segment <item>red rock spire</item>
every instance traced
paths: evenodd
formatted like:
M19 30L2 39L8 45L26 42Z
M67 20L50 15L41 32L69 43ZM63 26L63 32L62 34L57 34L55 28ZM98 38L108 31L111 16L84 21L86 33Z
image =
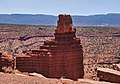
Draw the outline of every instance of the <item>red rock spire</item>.
M56 30L54 31L57 33L61 33L72 32L76 32L76 30L77 29L73 28L72 19L70 15L62 14L61 14L57 17L59 17L58 20L58 25Z
M33 61L30 63L36 63L35 65L31 64L31 67L26 68L27 65L22 66L17 63L18 65L16 66L20 69L38 71L36 72L41 73L47 77L54 78L59 78L64 77L69 78L73 80L78 80L78 78L83 78L84 76L84 70L83 59L83 55L82 46L80 42L80 39L75 37L76 30L73 26L72 23L72 19L70 15L63 14L65 15L60 14L58 20L58 25L55 31L55 39L48 40L44 42L44 45L40 46L40 50L34 51L34 53L39 53L34 56L32 56L29 60ZM28 64L27 61L23 61L22 58L17 61L21 63L21 60L23 64ZM37 61L34 61L35 60Z

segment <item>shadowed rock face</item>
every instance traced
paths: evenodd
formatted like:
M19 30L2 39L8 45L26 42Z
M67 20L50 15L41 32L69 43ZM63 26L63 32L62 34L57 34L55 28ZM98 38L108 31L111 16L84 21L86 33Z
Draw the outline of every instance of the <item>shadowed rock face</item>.
M97 75L101 81L106 81L116 83L120 83L120 72L119 71L107 68L98 68L97 71Z
M61 15L63 14L59 15L58 24L57 28L55 30L55 39L50 39L52 40L45 41L43 46L40 46L40 50L34 50L31 52L35 54L34 56L32 53L32 57L21 59L21 57L16 59L18 60L17 67L23 71L26 70L24 71L30 70L30 69L39 73L41 73L47 77L54 78L59 78L64 77L69 78L73 80L77 80L79 78L83 78L84 74L83 57L82 44L81 46L80 39L75 37L76 30L72 25L72 19L70 15ZM28 64L23 62L28 62L24 60L27 59L28 59L30 63L29 64L30 67L27 67L27 65ZM21 60L23 65L20 64ZM36 62L35 60L36 58ZM26 65L24 65L25 63ZM31 61L33 62L30 62Z
M4 54L0 53L0 71L3 71L3 67L9 68L7 67L13 67L13 60L14 60L13 56L6 53L2 53ZM6 73L6 72L5 71L5 73Z

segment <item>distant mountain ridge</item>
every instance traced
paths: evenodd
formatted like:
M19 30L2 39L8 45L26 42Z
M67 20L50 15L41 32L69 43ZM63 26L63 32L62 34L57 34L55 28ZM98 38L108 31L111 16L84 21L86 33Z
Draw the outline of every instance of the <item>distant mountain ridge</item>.
M57 16L50 15L38 14L0 14L0 24L21 24L36 25L56 25L57 23L56 24L57 18ZM106 14L94 15L84 16L74 15L72 16L74 25L79 26L95 26L99 25L106 26L120 26L120 14L108 13L110 14Z

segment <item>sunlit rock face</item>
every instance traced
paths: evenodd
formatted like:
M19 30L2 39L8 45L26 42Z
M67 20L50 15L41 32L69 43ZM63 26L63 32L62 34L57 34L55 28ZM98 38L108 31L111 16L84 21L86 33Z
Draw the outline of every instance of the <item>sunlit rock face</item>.
M65 13L65 15L61 14L62 15L59 15L58 25L56 30L54 31L57 33L63 33L72 32L76 32L75 28L73 28L72 19L70 15L66 15Z
M33 62L30 62L35 64L29 64L31 68L30 69L28 68L27 69L25 68L22 66L27 66L27 65L19 65L20 64L18 63L18 67L19 69L31 70L35 71L39 73L41 73L47 77L54 78L59 78L63 77L72 79L73 80L77 80L79 78L83 78L84 74L83 57L82 44L81 46L80 40L78 37L77 39L75 34L76 32L76 28L74 28L72 23L72 19L70 15L62 14L60 14L58 18L58 24L56 29L55 30L55 35L54 33L55 39L51 39L44 42L44 45L40 46L40 50L33 50L31 57L27 58L23 58ZM23 61L23 59L17 59L19 63L20 60L22 61L23 64L28 64L23 62L27 62L28 61ZM19 66L22 67L20 68L19 67ZM36 62L35 60L36 58Z
M50 70L49 73L50 73L49 77L60 77L65 76L63 77L69 78L75 80L77 80L79 78L83 78L84 74L83 68L84 70L83 63L83 54L82 47L80 43L80 39L78 37L77 39L75 35L76 31L76 27L75 29L72 24L72 19L70 15L62 14L60 15L59 16L58 21L58 25L56 29L55 30L55 39L47 41L46 40L43 46L41 46L41 49L48 49L50 52L52 57L51 58L52 62L51 60L51 66L49 70Z

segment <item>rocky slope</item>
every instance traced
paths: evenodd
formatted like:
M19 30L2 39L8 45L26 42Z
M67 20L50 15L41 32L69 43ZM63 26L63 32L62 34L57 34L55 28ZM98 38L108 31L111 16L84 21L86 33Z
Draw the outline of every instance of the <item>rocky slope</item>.
M78 81L74 81L67 79L54 79L50 78L52 79L43 77L32 76L22 75L9 74L5 74L1 73L3 74L0 73L0 84L112 84L114 83L104 82L94 81L87 79L79 79Z

